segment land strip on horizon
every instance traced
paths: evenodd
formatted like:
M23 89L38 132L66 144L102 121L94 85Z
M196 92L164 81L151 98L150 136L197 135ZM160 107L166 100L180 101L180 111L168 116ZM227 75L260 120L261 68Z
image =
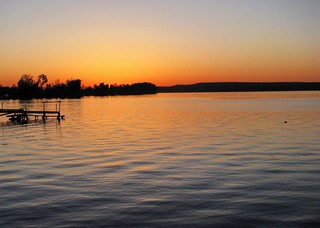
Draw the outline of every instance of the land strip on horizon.
M233 92L268 91L315 91L320 90L320 82L207 82L201 83L182 85L166 86L158 86L158 93L179 92Z

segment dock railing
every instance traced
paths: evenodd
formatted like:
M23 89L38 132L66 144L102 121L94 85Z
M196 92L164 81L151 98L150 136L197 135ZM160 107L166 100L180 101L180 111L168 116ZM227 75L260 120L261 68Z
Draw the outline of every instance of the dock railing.
M0 116L4 116L8 117L11 121L15 122L20 123L28 122L30 119L30 117L34 117L34 118L36 122L40 116L44 122L45 121L49 118L55 118L59 121L65 117L64 115L61 115L61 100L57 100L59 101L43 101L42 104L42 110L28 110L26 105L25 103L24 108L15 108L17 109L7 108L9 109L4 108L4 103L1 104L0 115ZM55 103L55 110L48 110L47 104L49 104L50 103Z

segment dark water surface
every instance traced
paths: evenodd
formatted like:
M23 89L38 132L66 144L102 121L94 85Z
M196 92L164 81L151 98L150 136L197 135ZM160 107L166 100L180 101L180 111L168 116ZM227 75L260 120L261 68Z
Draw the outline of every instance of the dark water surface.
M1 116L0 135L0 227L226 227L320 227L320 92L266 92L260 93L206 93L162 94L143 96L112 97L63 100L62 111L67 119L59 123L52 119L44 124L40 121L22 125L7 124L5 118ZM27 104L27 108L41 108L41 101L33 100ZM6 107L20 107L24 103L20 101L6 101Z

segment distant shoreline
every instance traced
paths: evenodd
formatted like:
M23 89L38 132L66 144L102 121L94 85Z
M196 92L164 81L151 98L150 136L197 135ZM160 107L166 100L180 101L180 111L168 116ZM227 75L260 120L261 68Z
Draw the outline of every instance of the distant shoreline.
M115 96L140 95L162 93L179 93L186 92L190 93L195 92L256 92L279 91L320 91L320 82L208 82L192 84L168 86L157 86L149 82L120 85L110 85L101 83L92 87L88 87L82 88L80 79L75 80L69 80L66 84L62 83L57 85L50 85L43 88L38 86L37 82L35 83L27 84L23 86L3 87L0 86L0 100L17 99L40 99L47 98L45 99L58 98L62 99L67 98L79 98L87 96Z
M190 92L247 92L280 91L320 91L320 82L206 82L204 83L200 83L184 85L164 86L157 86L157 93L167 93Z

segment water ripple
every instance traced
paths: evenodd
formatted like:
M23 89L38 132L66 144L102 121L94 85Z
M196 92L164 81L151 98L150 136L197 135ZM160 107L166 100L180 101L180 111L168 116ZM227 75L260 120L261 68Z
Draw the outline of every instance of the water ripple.
M236 97L226 94L195 94L191 95L159 94L154 96L74 99L64 101L62 109L67 118L59 123L55 121L22 125L1 125L0 164L0 227L6 227L230 227L316 227L320 225L320 199L318 191L320 187L320 146L319 97L312 93L312 100L305 94L296 102L299 93L279 93L265 94L260 98L262 94L244 93Z

